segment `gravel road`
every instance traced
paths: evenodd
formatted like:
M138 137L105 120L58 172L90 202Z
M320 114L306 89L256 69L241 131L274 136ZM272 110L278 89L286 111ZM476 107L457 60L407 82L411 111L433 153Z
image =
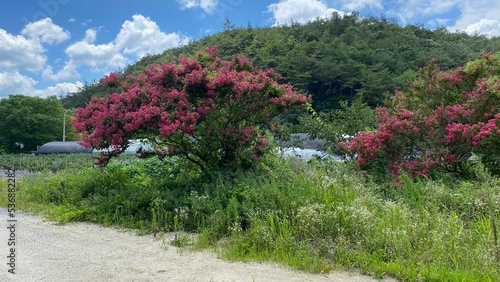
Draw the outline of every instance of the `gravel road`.
M0 281L20 281L24 282L37 281L151 281L292 281L355 281L359 282L378 281L396 281L392 279L380 280L354 273L334 272L324 275L318 275L295 271L274 264L260 263L229 262L218 258L214 253L209 251L201 252L182 251L170 245L164 248L161 240L156 240L151 236L138 236L131 232L84 223L77 223L60 226L45 220L39 216L22 213L16 213L15 229L10 230L6 208L0 208L1 265ZM8 241L12 230L15 237L15 274L8 273L10 266L8 266L10 251Z

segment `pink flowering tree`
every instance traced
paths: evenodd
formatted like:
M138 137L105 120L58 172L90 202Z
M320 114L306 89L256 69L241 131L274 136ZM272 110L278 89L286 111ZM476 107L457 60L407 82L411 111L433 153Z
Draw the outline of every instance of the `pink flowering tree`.
M473 153L480 157L493 174L499 174L500 159L500 56L485 52L482 57L452 71L442 72L434 61L419 71L418 79L409 85L404 92L396 92L395 96L389 101L387 107L378 108L375 113L379 128L374 132L361 132L350 142L340 144L344 151L354 157L360 169L367 170L383 167L385 171L397 177L403 170L411 177L428 177L432 171L437 169L464 175L473 163L471 159Z
M217 47L215 46L197 54L195 59L180 57L178 61L168 64L154 65L146 69L142 75L123 77L113 73L103 78L103 83L113 87L119 87L121 93L114 93L102 98L94 98L83 108L78 109L72 122L77 132L82 133L82 145L99 149L112 148L102 153L98 165L104 165L111 157L123 152L127 147L130 139L147 139L153 146L156 154L161 158L174 155L182 156L196 164L202 169L213 168L236 168L245 164L250 165L260 160L267 146L263 130L270 120L292 108L304 106L309 98L293 91L291 86L280 84L276 81L281 77L272 70L265 71L254 67L248 59L240 56L233 57L231 61L222 61L216 54Z

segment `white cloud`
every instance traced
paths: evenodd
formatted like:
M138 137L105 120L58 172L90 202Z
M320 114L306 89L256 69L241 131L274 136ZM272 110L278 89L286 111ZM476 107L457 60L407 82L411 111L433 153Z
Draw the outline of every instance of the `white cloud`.
M58 95L62 92L77 91L78 83L60 83L42 90L34 88L37 83L35 79L25 76L22 72L27 70L38 73L44 81L66 81L80 77L79 72L89 66L91 71L98 73L104 73L122 68L129 63L146 54L156 54L168 49L189 43L190 38L176 32L164 33L154 21L141 15L134 15L132 19L124 22L121 29L114 40L100 44L95 43L99 34L99 29L88 29L82 39L66 47L65 52L67 56L64 65L59 69L55 69L51 63L61 59L54 60L48 65L43 43L51 44L58 43L68 39L70 34L47 19L27 24L20 35L15 36L0 28L0 97L6 97L10 94L36 95L46 97L52 95Z
M85 66L90 66L94 72L107 72L122 68L132 61L147 54L156 54L168 49L189 43L190 38L175 33L175 32L167 34L161 31L158 25L152 20L141 15L134 15L131 20L125 21L122 26L114 41L103 44L94 44L98 35L98 30L94 29L88 29L83 39L67 47L65 51L68 57L66 64L61 70L55 74L51 66L46 67L43 73L43 79L59 81L60 80L78 77L77 68Z
M215 8L217 5L218 1L216 0L200 0L200 6L205 12L209 13L213 12Z
M344 4L344 8L345 7L350 10L359 10L368 7L371 9L383 9L382 0L343 0Z
M43 71L42 74L42 78L46 80L59 81L74 78L79 76L79 75L74 64L66 64L63 68L56 73L53 72L53 68L51 66L47 66Z
M25 69L31 71L39 71L45 63L47 59L43 52L45 51L41 45L20 35L15 36L8 33L4 30L0 28L0 70L16 71L21 69Z
M468 25L464 30L466 32L470 34L472 34L479 33L488 37L500 36L500 21L498 20L481 19L477 22Z
M420 0L415 1L416 0L408 2L411 4L409 8L413 9L413 12L418 14L429 15L442 14L452 10L455 6L459 5L460 1L458 0L442 0L438 1L432 0L428 0L424 1Z
M87 19L87 20L81 22L80 25L83 27L88 25L93 21L91 19Z
M34 85L38 82L33 79L29 77L22 75L18 72L0 72L0 98L8 98L8 95L18 94L29 95L33 95Z
M68 64L75 67L84 66L89 66L96 67L100 65L106 65L110 67L123 67L127 64L127 59L122 55L116 45L112 42L105 44L96 45L88 42L84 40L71 45L65 51L69 58Z
M432 0L409 0L404 2L397 0L400 3L404 3L401 7L388 11L389 14L398 17L404 25L409 21L425 17L435 17L427 21L429 25L442 25L446 24L448 29L452 32L460 31L464 31L470 34L479 33L490 37L495 36L500 36L500 20L497 18L500 13L500 1L496 0L478 0L474 1L464 0L442 0L438 1Z
M75 92L85 85L83 82L78 81L74 83L59 83L53 86L50 86L45 89L36 89L35 87L38 82L29 77L22 75L17 72L0 72L0 98L8 98L9 95L20 94L28 96L36 96L44 98L51 96L59 96L62 94L66 95L69 92Z
M410 0L406 1L398 1L402 4L396 9L388 10L388 14L392 16L392 15L400 19L403 24L405 24L412 19L416 17L425 16L441 15L450 11L454 8L458 6L462 0L442 0L438 1L432 0Z
M192 0L177 0L181 6L181 9L188 9L193 8L198 6L198 2L200 1Z
M316 18L321 17L329 17L332 13L336 12L340 14L344 13L340 11L329 7L322 1L318 0L302 1L304 0L280 0L280 2L271 4L267 7L268 11L272 13L275 21L275 25L284 24L288 24L292 21L300 23L305 23Z
M202 9L207 13L212 13L215 9L218 3L218 0L177 0L177 2L181 5L181 9L187 9L196 8L198 7Z
M54 86L50 86L44 89L37 89L35 88L37 81L29 77L23 75L17 72L0 72L0 99L7 98L11 95L19 94L33 97L37 96L42 98L46 98L50 96L60 96L61 94L65 95L68 93L77 91L84 86L84 82L77 81L74 83L70 83L66 82L62 83L58 83Z
M427 22L428 25L432 27L442 27L447 25L451 20L452 19L446 18L436 18Z
M51 44L58 43L62 42L70 38L70 32L66 31L61 27L53 23L50 18L46 18L32 23L27 24L21 32L21 34L26 36L30 38L35 41L39 41L43 43L47 43Z
M36 96L44 98L51 96L55 96L59 97L59 96L78 91L78 90L84 86L84 83L78 81L74 83L59 83L53 86L47 87L46 89L40 90L34 90L34 96Z
M496 0L480 0L472 1L460 0L460 6L461 15L456 21L454 25L449 27L450 31L462 30L471 33L477 32L489 36L500 36L498 16L500 13L500 2Z
M82 40L84 41L91 44L96 40L97 32L95 29L89 29L87 30L86 31L85 38Z
M208 35L212 34L213 30L211 28L204 26L206 27L204 27L199 30L201 34L202 33L206 35Z
M125 21L120 31L115 40L116 45L119 49L123 49L124 54L134 54L141 57L148 53L153 54L160 53L164 50L186 44L189 42L189 38L183 36L175 32L167 34L161 31L158 25L153 21L141 15L134 15L131 21Z
M22 35L15 36L6 32L6 31L0 28L0 71L17 72L21 70L27 70L33 72L41 71L47 62L47 58L42 43L52 44L61 42L69 39L70 34L59 26L52 23L51 18L47 18L31 23L27 24L21 32ZM18 76L13 76L19 79L15 81L21 81Z

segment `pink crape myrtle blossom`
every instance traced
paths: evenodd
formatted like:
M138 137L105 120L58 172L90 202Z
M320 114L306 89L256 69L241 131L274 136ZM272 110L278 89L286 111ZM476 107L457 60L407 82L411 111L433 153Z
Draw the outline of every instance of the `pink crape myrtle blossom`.
M235 56L229 61L223 61L216 55L217 47L215 46L203 52L198 53L195 59L180 57L176 63L151 65L141 75L124 77L111 73L103 78L102 83L115 87L119 87L120 91L101 98L94 98L85 107L77 109L72 122L77 132L82 134L82 145L99 149L113 148L112 151L102 154L99 165L106 164L111 157L123 152L131 139L147 139L154 145L158 156L162 158L168 155L181 155L195 163L203 169L210 167L236 167L244 162L249 163L261 160L267 146L263 133L263 127L276 116L293 108L303 107L310 98L293 91L291 86L278 83L280 75L271 70L264 70L254 67L249 60L241 56Z
M385 166L388 174L398 177L403 171L411 177L428 177L433 169L438 169L460 174L466 173L472 154L478 154L496 160L500 159L500 150L493 144L500 144L500 56L486 52L481 59L469 62L466 66L447 72L440 72L435 61L419 71L418 79L409 85L405 91L398 91L385 107L378 108L376 112L378 127L376 131L371 133L363 132L354 137L351 142L339 144L346 153L356 157L358 168L368 170L380 165Z

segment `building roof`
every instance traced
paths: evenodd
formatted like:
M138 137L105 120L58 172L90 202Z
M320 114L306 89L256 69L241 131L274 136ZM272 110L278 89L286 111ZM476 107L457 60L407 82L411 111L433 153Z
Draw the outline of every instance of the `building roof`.
M305 149L309 149L316 150L325 145L325 140L319 139L310 139L308 135L304 133L295 133L291 134L292 141L287 141L277 140L281 147L294 147L299 146ZM294 144L297 143L299 144Z
M38 150L34 153L35 155L44 154L57 154L78 153L92 153L94 149L90 148L87 148L78 144L79 143L75 141L65 142L56 141L54 142L50 142L45 144L38 148Z

